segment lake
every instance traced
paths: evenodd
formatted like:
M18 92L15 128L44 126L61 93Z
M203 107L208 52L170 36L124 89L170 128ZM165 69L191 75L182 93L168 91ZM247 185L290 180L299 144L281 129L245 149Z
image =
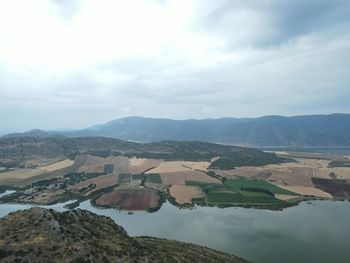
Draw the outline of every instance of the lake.
M350 154L350 147L348 146L343 146L338 147L330 146L329 147L325 146L311 147L310 146L306 147L276 147L270 146L272 147L257 147L258 149L268 151L281 151L302 152L317 153L321 153L340 154Z
M89 200L81 203L80 208L89 210L95 213L113 218L115 222L124 227L131 236L145 235L196 243L244 257L257 263L286 262L319 262L348 263L350 246L349 238L350 234L350 202L326 201L303 202L298 206L285 209L281 211L275 211L241 208L234 208L196 207L192 209L180 209L168 203L164 204L156 213L136 212L130 215L126 212L118 211L114 209L99 209L91 206ZM14 210L29 208L31 205L9 204L0 204L0 217L4 216ZM48 207L61 211L65 210L62 203Z

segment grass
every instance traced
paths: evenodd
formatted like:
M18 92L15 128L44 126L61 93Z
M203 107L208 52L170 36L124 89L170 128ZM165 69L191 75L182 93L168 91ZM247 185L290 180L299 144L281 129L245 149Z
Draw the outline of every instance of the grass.
M295 193L288 190L283 189L279 187L264 180L257 180L237 179L230 179L226 180L225 184L235 191L241 191L241 189L248 188L259 188L267 190L275 194L292 195L296 196L299 195Z
M147 174L147 182L152 183L154 183L161 184L162 182L161 178L159 173L153 173L151 174Z

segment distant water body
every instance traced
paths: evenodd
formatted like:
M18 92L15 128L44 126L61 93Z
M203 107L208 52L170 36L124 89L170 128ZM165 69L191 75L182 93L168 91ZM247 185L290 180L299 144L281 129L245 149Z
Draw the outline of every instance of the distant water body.
M123 226L131 236L145 235L196 243L240 256L257 263L272 263L276 262L293 263L315 262L322 263L330 262L339 263L349 263L349 258L350 244L349 240L350 232L349 222L350 214L350 202L326 201L303 202L299 205L279 211L239 208L197 207L193 209L180 209L168 203L164 204L159 211L154 213L138 212L131 214L113 209L101 209L92 207L89 201L82 202L79 208L89 210L97 214L109 216L118 224ZM0 218L13 211L29 208L31 205L11 204L0 204ZM64 211L64 203L46 207Z
M259 149L267 151L282 151L301 152L321 153L325 153L344 154L350 154L350 147L256 147Z

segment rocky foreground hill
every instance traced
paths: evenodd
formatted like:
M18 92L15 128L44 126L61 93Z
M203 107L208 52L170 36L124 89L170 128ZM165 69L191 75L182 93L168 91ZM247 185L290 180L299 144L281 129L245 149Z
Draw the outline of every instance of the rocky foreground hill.
M73 210L60 213L50 209L36 208L11 213L0 220L0 262L7 262L238 262L248 262L241 258L204 247L192 244L149 237L130 237L122 227L118 225L110 218L97 215L85 210Z

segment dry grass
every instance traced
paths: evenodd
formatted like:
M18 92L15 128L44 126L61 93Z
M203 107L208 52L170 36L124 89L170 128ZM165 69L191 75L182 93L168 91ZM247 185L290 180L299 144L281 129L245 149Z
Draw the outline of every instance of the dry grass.
M173 196L178 204L189 204L191 203L193 198L199 198L204 196L204 195L200 188L195 186L179 185L172 185L169 189L171 197L172 196Z
M65 160L51 164L39 167L39 169L43 171L44 172L50 172L58 170L72 166L74 162L75 161L67 159Z
M183 185L188 181L196 181L214 183L221 183L221 181L212 177L211 177L204 173L199 171L189 170L185 171L173 172L162 173L160 174L162 181L163 184L170 185Z

